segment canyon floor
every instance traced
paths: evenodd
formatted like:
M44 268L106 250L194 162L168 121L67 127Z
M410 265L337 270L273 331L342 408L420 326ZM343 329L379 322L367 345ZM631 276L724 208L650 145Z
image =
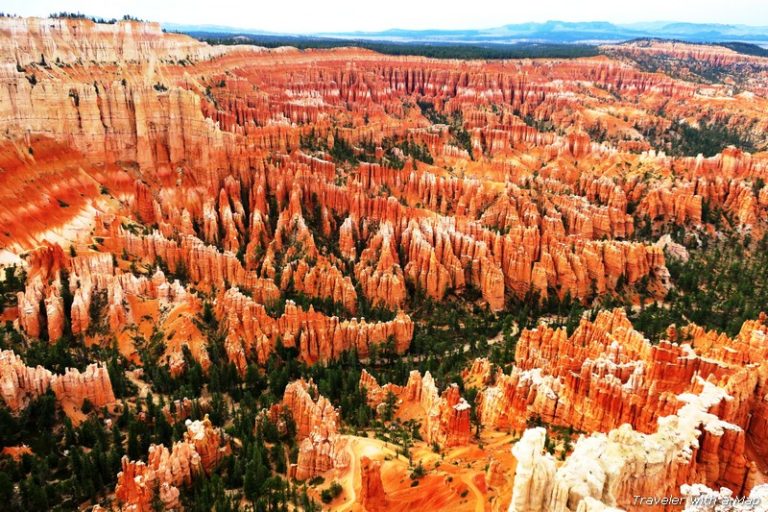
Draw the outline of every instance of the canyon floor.
M568 59L463 60L389 56L358 48L312 49L212 46L149 22L1 17L0 32L0 500L12 510L498 511L502 512L768 511L768 152L768 59L721 47L648 40L602 46L597 56Z

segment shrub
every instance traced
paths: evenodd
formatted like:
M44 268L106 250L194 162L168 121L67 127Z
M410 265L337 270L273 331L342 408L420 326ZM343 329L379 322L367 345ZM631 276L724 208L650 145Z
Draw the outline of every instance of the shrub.
M321 476L316 476L314 477L308 481L308 485L312 486L316 486L321 485L325 482L325 479Z
M426 471L421 462L419 462L419 464L415 467L411 473L410 477L412 480L416 480L424 477L426 473Z
M327 504L331 502L339 496L343 492L343 487L337 481L333 481L329 487L321 492L321 500Z
M93 411L94 407L90 400L86 398L85 400L84 398L81 408L81 410L84 414L88 414Z

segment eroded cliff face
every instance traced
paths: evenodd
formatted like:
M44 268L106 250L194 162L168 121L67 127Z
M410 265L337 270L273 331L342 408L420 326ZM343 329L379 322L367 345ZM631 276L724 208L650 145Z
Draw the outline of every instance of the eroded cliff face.
M21 250L53 232L63 241L79 237L72 225L93 223L98 212L118 213L158 229L125 231L126 223L95 224L109 234L109 248L146 261L162 256L172 270L182 260L194 280L221 287L226 282L266 292L259 301L272 301L278 292L296 292L341 305L356 315L359 290L370 305L395 310L406 305L408 281L434 299L475 287L492 310L502 310L506 296L535 293L584 299L637 283L662 296L668 286L663 253L651 245L627 242L634 229L629 201L640 203L637 213L681 223L701 221L697 208L703 198L734 210L745 225L755 224L760 201L738 191L718 195L681 184L680 200L661 195L665 182L639 182L630 174L605 181L594 162L634 165L631 156L608 154L584 134L532 137L513 110L524 116L540 108L542 116L571 85L545 85L576 72L606 80L626 80L629 70L600 66L601 76L586 63L572 63L573 69L552 69L522 64L498 80L490 77L495 68L473 65L466 77L445 64L421 59L388 59L366 51L302 52L212 48L182 36L158 33L157 26L128 22L105 26L84 21L4 19L7 30L5 55L9 62L41 45L46 63L20 62L25 72L7 70L6 129L18 134L7 166L21 175L50 173L51 193L32 199L30 209L61 212L47 220L17 225L8 240ZM390 167L385 159L341 171L326 153L310 149L319 141L343 139L361 152L363 143L377 145L406 133L435 156L437 167L407 161L403 171ZM483 172L470 161L461 164L461 177L444 172L460 164L450 132L426 126L424 117L402 111L402 103L413 97L462 112L476 155L487 163ZM536 175L504 163L504 157L525 152L544 166ZM350 102L361 107L349 113L352 126L332 133L328 117L342 114ZM74 180L51 163L55 155L81 164ZM89 70L93 62L118 62L100 72L95 84L72 70ZM310 71L303 81L290 81L308 59L316 59L324 72ZM483 102L511 102L513 109L481 117ZM735 154L723 169L764 168L763 162L745 164ZM339 75L338 67L343 60L355 61L360 77ZM339 253L318 253L317 237L338 244ZM664 169L670 159L642 156L649 167ZM515 73L528 73L530 83L515 85ZM269 279L277 288L265 289L254 276ZM226 70L238 70L236 77L218 78ZM360 110L365 110L369 124L361 123ZM113 200L118 198L129 203L125 210ZM291 269L273 282L284 265ZM210 274L198 265L215 265ZM696 168L714 167L704 160Z
M111 24L96 23L83 19L56 19L3 17L0 21L1 46L0 54L4 63L24 65L43 62L69 65L86 62L105 64L123 62L136 62L147 63L151 60L170 61L188 60L193 61L209 59L225 52L224 48L205 45L185 36L164 33L159 23L124 20Z
M464 372L465 384L480 388L477 405L479 420L486 428L522 432L523 436L513 449L517 464L511 510L543 510L574 511L601 505L634 511L634 496L680 496L680 486L694 483L727 490L737 496L747 496L754 484L761 482L761 463L766 447L763 431L765 411L765 316L746 322L735 339L694 325L667 330L670 340L653 345L631 326L623 310L601 311L593 322L585 319L571 335L543 326L522 333L517 346L515 367L506 375L484 360L478 360ZM581 433L573 446L558 447L561 439L546 445L545 429L527 429L532 421L552 427L564 427ZM562 464L545 450L545 445L567 456ZM660 503L652 503L651 510L674 510Z
M536 416L546 423L571 427L586 432L600 431L607 432L627 422L637 430L647 433L655 432L658 418L672 414L680 408L679 394L698 393L701 388L700 379L717 384L731 396L719 416L743 429L753 428L756 433L762 431L764 381L766 368L754 359L765 350L762 340L766 329L761 320L745 322L740 334L735 339L691 325L680 330L680 343L665 340L654 346L633 328L622 309L600 312L594 321L583 320L570 337L563 328L555 330L543 325L522 333L516 349L516 365L508 375L498 372L492 375L489 365L478 362L464 373L465 381L494 382L480 393L477 404L480 421L487 426L520 432L525 429L527 419ZM755 444L762 453L764 442L759 441Z
M349 453L345 450L346 440L338 431L340 420L339 413L326 398L319 394L313 383L301 380L292 382L286 387L281 407L290 413L296 425L299 452L297 462L291 465L289 472L293 478L303 481L326 472L331 469L343 469L349 466ZM313 399L312 394L318 397Z
M440 394L430 373L426 372L424 376L415 370L411 372L407 383L404 387L388 383L381 387L367 371L363 370L360 381L360 387L365 390L369 405L376 410L381 410L391 392L395 397L396 414L404 419L416 419L421 422L421 427L425 440L429 443L448 448L468 444L471 436L470 414L471 406L461 395L457 384L451 384Z
M381 474L381 462L372 460L364 456L360 459L360 477L361 481L360 502L365 509L374 512L378 510L386 510L387 501L385 492L383 486Z
M350 315L358 314L360 302L394 311L407 305L408 284L436 300L474 288L494 311L503 309L506 297L534 294L587 300L628 286L662 298L669 286L662 248L631 240L637 221L697 226L713 220L702 218L702 208L726 212L742 227L759 231L768 196L748 181L767 174L764 158L730 149L712 158L673 158L651 151L639 155L592 141L585 131L573 130L564 135L538 131L520 118L564 124L578 120L587 131L600 122L588 108L603 95L575 87L574 75L632 98L640 92L704 101L677 82L611 62L574 61L555 68L520 62L498 75L496 65L474 63L465 73L454 70L452 64L415 58L393 59L362 51L302 52L212 48L182 36L158 33L157 26L128 22L105 26L84 21L3 19L6 35L2 53L9 62L40 47L47 63L23 62L24 72L7 69L3 118L8 132L17 134L3 153L10 176L7 197L30 197L30 204L21 212L6 205L7 242L19 252L46 238L65 244L84 237L82 227L95 224L112 250L151 264L159 255L173 272L181 264L194 282L219 288L234 284L255 293L255 301L266 305L282 295L297 294L341 306ZM476 161L469 160L449 130L402 106L415 98L441 113L460 112ZM433 156L434 166L406 159L403 170L394 167L382 145L404 136ZM371 160L350 168L333 161L327 150L335 139L343 140L360 157L373 146ZM39 175L47 193L35 195L21 176ZM118 62L85 81L93 62ZM313 58L319 65L297 81L294 74ZM339 70L343 61L355 61L356 73L346 76ZM343 129L335 129L329 119L342 115L350 119ZM124 216L157 229L129 228ZM576 89L584 96L582 103L570 99ZM58 304L49 300L48 309L56 317Z
M84 337L96 342L114 335L123 354L130 360L138 360L134 339L137 334L148 337L154 332L165 333L166 350L163 359L175 375L185 369L182 346L188 346L194 356L205 369L210 364L202 334L194 320L201 310L200 298L186 290L177 279L170 283L159 268L138 276L133 272L124 270L111 254L88 250L74 256L67 254L58 244L47 244L29 253L27 258L28 277L25 291L18 294L18 320L20 329L31 337L38 337L45 334L50 343L54 343L64 336Z
M361 357L368 357L371 346L380 345L392 340L396 353L403 353L409 346L413 333L413 323L406 313L399 312L392 321L384 322L368 322L363 319L342 320L335 316L329 317L317 311L311 305L306 311L288 299L285 304L285 311L278 319L268 315L264 306L244 295L235 287L220 295L217 301L218 313L227 326L226 348L230 358L243 371L248 354L255 353L257 362L264 363L274 349L279 338L285 347L297 347L302 359L311 363L336 358L345 351L354 350Z
M13 351L8 350L0 352L0 369L2 397L6 405L13 411L19 411L31 400L43 394L49 389L51 380L53 376L51 372L40 366L35 368L27 367L21 359Z
M683 499L692 496L754 496L756 504L763 497L761 483L764 477L766 352L766 315L746 322L735 338L691 324L667 329L667 339L653 345L633 328L622 309L599 312L594 320L584 319L572 334L543 325L521 333L512 370L505 373L485 359L478 359L462 374L464 386L477 389L477 417L486 432L518 432L522 435L511 450L516 462L508 505L511 511L551 511L570 512L638 510L637 497L669 496L678 499L680 504L643 501L642 509L666 511L688 506L690 510L715 510ZM365 371L360 381L372 406L381 408L390 393L397 397L398 417L407 411L431 429L430 415L413 415L413 406L438 395L430 390L430 380L414 371L406 386L380 385ZM491 462L486 479L504 487L504 479L496 476ZM529 428L533 422L546 427Z
M512 501L510 508L511 512L525 511L536 512L542 512L551 510L550 506L556 468L555 460L550 453L544 453L546 434L546 430L542 428L538 428L525 431L520 441L515 444L512 450L517 462Z
M26 366L20 357L10 350L5 350L0 353L0 393L6 406L17 413L27 406L30 401L42 395L51 389L64 410L76 424L79 421L83 404L87 400L95 407L107 406L115 403L115 398L106 365L93 363L82 372L76 369L67 368L64 374L57 375L40 366L34 368Z
M557 470L553 457L544 452L544 429L528 431L513 449L518 461L511 511L541 510L564 511L580 510L582 500L591 498L608 506L631 510L638 507L634 497L677 496L682 483L698 481L735 488L737 496L747 494L752 484L754 466L746 461L744 453L744 432L740 427L724 421L708 411L728 398L724 391L705 382L701 393L680 395L683 404L677 414L660 418L657 431L652 434L637 433L627 424L606 434L594 434L579 438L567 460ZM667 510L663 504L650 504L650 510Z
M153 510L156 494L165 509L170 510L180 508L180 488L191 485L196 478L211 474L221 460L230 450L229 442L220 430L212 425L207 416L203 421L186 421L187 430L182 440L174 444L170 450L165 445L151 445L146 463L142 461L131 461L125 455L122 460L122 470L118 475L115 496L121 508L135 510L140 512Z

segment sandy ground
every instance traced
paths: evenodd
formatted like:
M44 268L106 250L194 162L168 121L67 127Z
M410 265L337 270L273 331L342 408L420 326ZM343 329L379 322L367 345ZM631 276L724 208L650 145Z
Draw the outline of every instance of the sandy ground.
M398 446L371 438L348 436L346 449L350 456L350 466L343 471L332 470L324 475L325 483L316 488L317 495L334 480L340 483L345 491L328 506L329 510L341 512L355 512L364 510L358 501L361 485L360 460L362 456L382 462L381 472L383 485L387 498L381 509L387 512L403 512L417 510L431 510L480 512L506 510L509 505L515 462L510 451L514 437L505 433L494 432L481 435L481 443L474 442L468 446L446 450L442 453L436 453L425 443L417 441L411 451L412 464L405 456L397 454ZM496 488L490 486L487 481L486 470L491 459L497 460L504 476L502 485ZM411 471L420 462L427 471L416 486L412 486Z
M393 445L384 443L379 440L368 438L352 436L348 436L347 452L350 454L351 462L343 477L338 479L345 490L332 506L330 510L345 511L363 510L361 506L357 503L359 490L361 486L360 463L360 458L364 456L374 460L380 460L397 457Z

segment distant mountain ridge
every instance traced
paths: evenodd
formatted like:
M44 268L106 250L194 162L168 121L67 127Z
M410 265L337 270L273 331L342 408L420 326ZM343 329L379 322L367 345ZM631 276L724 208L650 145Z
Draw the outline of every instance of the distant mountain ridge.
M703 24L671 21L665 22L644 22L628 24L616 24L604 21L574 22L551 20L552 21L510 24L484 29L430 29L418 30L394 28L381 31L324 32L299 34L290 34L336 38L352 38L360 40L380 40L418 42L489 43L539 42L548 43L614 42L640 38L655 38L674 39L692 42L716 42L729 41L763 43L768 44L768 27L724 24ZM265 30L215 26L170 24L163 24L165 29L183 32L277 34Z

